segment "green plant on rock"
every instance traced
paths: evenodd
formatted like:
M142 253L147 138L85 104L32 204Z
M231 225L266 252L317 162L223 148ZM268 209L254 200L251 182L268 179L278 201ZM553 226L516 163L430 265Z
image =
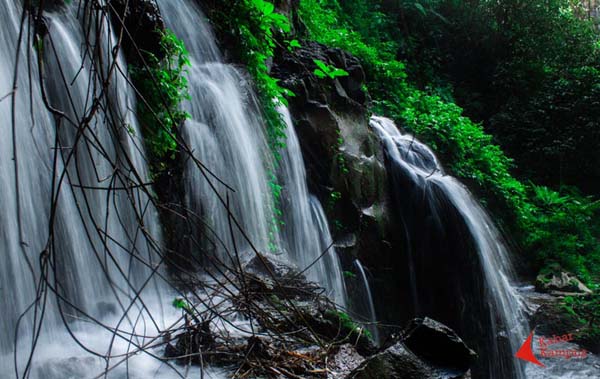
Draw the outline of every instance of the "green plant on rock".
M372 340L372 334L366 329L361 326L357 323L346 313L342 311L338 310L328 310L325 314L340 324L342 328L346 330L359 335L363 335Z
M293 92L279 85L278 80L271 76L267 64L268 60L273 58L277 42L275 32L289 33L291 29L290 21L283 15L276 13L274 4L264 0L246 0L235 6L234 15L237 26L237 33L240 39L240 58L247 65L248 69L254 80L260 98L267 124L267 135L269 144L276 161L281 159L280 150L285 147L285 124L280 113L276 108L281 105L288 105L286 97L294 96ZM296 40L289 41L289 47L296 47L300 44Z
M183 42L176 37L170 30L164 30L162 34L160 45L161 57L149 52L143 52L146 64L142 66L130 66L129 71L138 91L142 97L138 104L138 116L144 130L145 140L150 157L152 174L159 174L166 166L166 161L174 159L177 148L176 136L178 129L185 120L189 118L189 114L181 109L181 102L190 99L188 92L188 83L185 76L190 65L188 54Z
M348 76L348 72L344 70L328 64L318 59L314 59L313 61L318 68L313 71L313 72L318 78L323 79L327 77L331 79L336 79L334 78Z

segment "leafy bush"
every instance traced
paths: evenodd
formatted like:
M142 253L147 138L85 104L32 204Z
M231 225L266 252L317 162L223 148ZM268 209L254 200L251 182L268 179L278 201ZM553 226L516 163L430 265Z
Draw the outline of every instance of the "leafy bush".
M565 189L564 193L559 193L544 187L532 186L532 196L534 207L530 207L532 211L527 225L530 232L527 236L526 242L530 249L536 252L536 266L547 266L557 263L564 268L575 273L589 285L594 282L600 282L600 245L597 237L600 233L600 225L598 221L600 202L582 196L573 189Z

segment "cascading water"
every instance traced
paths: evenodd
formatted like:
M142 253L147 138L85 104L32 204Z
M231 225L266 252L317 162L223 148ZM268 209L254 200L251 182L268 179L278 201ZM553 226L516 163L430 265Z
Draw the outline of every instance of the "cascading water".
M17 90L0 101L2 135L14 137L2 139L0 153L0 204L3 210L0 216L0 249L5 260L0 272L2 291L0 303L4 312L0 331L1 349L0 369L3 374L47 379L90 376L111 367L110 376L124 377L124 370L137 366L119 365L124 356L109 361L98 357L134 353L140 347L150 343L164 325L161 319L159 289L165 286L155 279L159 264L160 235L156 212L142 189L148 178L139 129L133 113L135 96L126 81L124 60L113 49L117 42L105 14L74 5L43 13L48 33L35 51L27 22L20 24L23 6L12 0L1 0L0 11L3 27L0 50L0 94L10 94L12 77L16 77ZM38 71L38 52L42 63L44 93ZM21 28L23 32L20 47L18 35ZM47 107L41 93L47 96Z
M166 292L165 284L154 278L159 270L161 242L156 212L142 188L149 181L140 129L134 116L135 97L126 78L125 62L114 46L118 43L107 15L95 8L57 5L44 13L45 38L34 51L32 37L25 32L17 55L21 7L10 0L2 0L0 9L5 28L2 38L0 94L10 94L0 101L3 134L15 136L15 151L10 139L2 139L0 167L0 203L5 211L0 216L2 250L8 256L0 272L3 288L14 288L18 295L3 291L0 302L8 310L1 323L2 371L23 375L26 366L30 378L85 377L108 369L108 378L157 376L178 377L175 370L155 359L153 345L169 319L177 320L179 313L156 316L162 312L160 293ZM293 128L288 128L289 145L283 153L280 174L290 212L284 232L271 234L269 219L273 212L268 172L273 168L256 102L243 76L231 66L222 64L212 36L195 4L160 2L167 22L176 33L190 37L186 42L191 54L190 93L194 101L185 105L192 116L182 133L197 157L221 179L237 191L232 195L231 208L242 229L258 250L265 251L274 246L302 268L309 266L307 276L323 284L332 298L342 306L345 301L344 283L321 205L306 189L306 174ZM230 239L228 215L196 168L188 167L185 174L188 206L199 214L210 215L212 229L230 248L234 239L240 252L248 251L249 243L236 231ZM44 307L44 327L38 340L35 327L40 327L40 300L33 309L42 273L53 288L38 293L49 298ZM52 270L40 272L38 261L41 250L50 253ZM17 91L10 97L15 59L18 55ZM42 62L43 90L37 69L38 53ZM228 190L217 181L212 184L225 196ZM27 364L32 345L37 349L33 361ZM18 328L18 342L16 353L12 337ZM99 357L116 355L122 358L108 360ZM21 314L27 310L26 316L17 323Z
M287 251L293 254L293 259L301 268L310 267L307 273L308 279L322 284L329 292L331 298L341 306L345 305L346 291L338 257L334 247L323 209L317 198L309 194L306 179L306 171L297 135L296 135L288 109L280 106L279 111L286 124L286 147L282 153L281 172L280 176L284 187L282 192L285 223L283 228L284 242Z
M262 253L272 251L288 262L297 264L301 270L310 267L307 271L309 278L324 286L332 299L343 306L345 302L345 288L337 256L333 248L322 208L316 199L311 199L306 187L306 175L299 146L287 110L280 109L288 126L286 147L282 152L279 180L284 190L284 208L285 225L282 232L274 231L272 221L274 206L268 181L276 174L256 100L248 82L233 66L223 63L212 34L196 3L186 0L178 2L159 0L158 4L167 26L183 39L190 53L191 67L188 74L189 90L192 100L184 106L193 118L185 123L183 135L197 159L201 161L221 180L235 190L234 194L223 184L202 175L195 164L190 163L185 172L187 206L195 213L203 215L214 232L224 240L229 254L236 248L245 259L252 257L249 244L237 231L230 233L229 215L211 189L213 185L224 199L229 193L231 211L255 248ZM215 248L218 257L226 261L229 257L224 248Z
M355 299L360 299L361 301L356 312L361 315L365 315L368 322L366 326L367 329L370 333L373 341L379 344L380 338L379 333L376 323L377 319L373 300L372 293L364 267L358 259L355 259L353 263L356 270L359 274L359 281L362 288L360 288L359 293L354 296Z
M524 378L522 366L512 356L525 339L527 326L518 295L511 285L512 271L508 253L500 234L487 214L465 187L456 179L444 173L433 152L426 146L410 135L401 133L391 120L379 117L372 117L370 125L382 142L387 159L398 213L406 230L406 252L411 274L409 293L417 298L411 299L417 304L413 311L416 316L430 316L448 324L467 337L468 341L477 346L479 353L487 359L477 371L482 378ZM502 347L501 339L508 339L508 346Z
M213 36L196 4L187 0L178 2L168 1L157 1L167 27L183 39L190 54L191 65L188 75L190 101L186 102L185 109L191 114L191 120L186 121L182 135L195 156L220 179L236 192L231 192L226 186L213 178L205 178L196 165L190 162L185 170L184 177L187 206L195 213L207 219L206 223L214 230L214 235L224 240L227 252L220 246L215 247L217 256L226 261L233 252L233 239L239 253L247 257L251 254L249 244L236 229L230 234L228 213L212 190L212 185L224 200L229 193L231 211L256 249L262 252L269 251L270 244L278 246L279 242L276 234L270 232L270 222L273 212L267 168L273 165L267 160L268 148L254 98L244 77L231 65L223 64Z

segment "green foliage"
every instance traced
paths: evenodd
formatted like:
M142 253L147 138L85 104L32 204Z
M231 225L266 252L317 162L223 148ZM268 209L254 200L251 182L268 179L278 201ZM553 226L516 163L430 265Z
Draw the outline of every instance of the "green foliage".
M356 279L357 277L357 275L350 271L343 271L343 274L345 278L352 279Z
M580 340L595 341L600 340L600 295L596 293L588 296L579 296L575 297L571 296L566 296L563 301L562 307L579 325L576 331L576 338Z
M336 310L334 311L329 309L326 313L327 315L335 320L341 325L343 329L356 333L359 335L364 335L370 339L372 339L371 333L366 329L362 327L358 324L346 313L342 311Z
M483 123L510 156L515 159L519 175L557 188L564 184L580 186L589 193L597 193L600 184L600 161L595 147L600 143L600 103L597 99L600 91L600 51L598 43L598 28L582 17L581 2L569 0L515 0L495 1L420 0L423 9L416 9L414 0L402 0L386 5L386 11L398 18L399 26L396 31L401 36L398 56L406 61L411 81L421 87L453 86L452 95L470 117Z
M339 173L345 175L349 173L349 171L344 155L342 151L342 147L345 142L340 130L337 130L337 134L338 136L336 140L336 152L334 158L337 164Z
M373 99L372 111L392 118L432 147L447 165L451 172L471 186L488 206L500 215L505 230L513 232L513 237L524 248L537 270L554 261L577 273L589 284L600 276L600 253L597 241L600 232L598 228L597 203L572 192L564 193L525 184L512 176L513 163L480 124L463 115L463 110L451 101L456 94L440 75L442 63L464 52L464 58L457 60L457 70L472 66L487 75L497 67L492 58L510 50L495 43L506 42L496 34L505 28L505 17L519 25L514 51L520 58L511 58L515 68L505 74L507 90L500 95L504 101L523 90L521 84L508 81L516 71L522 80L533 80L536 74L525 68L515 71L519 62L529 62L531 68L542 61L542 74L549 67L560 67L570 55L589 63L596 53L585 42L590 40L589 28L574 19L566 7L565 16L556 17L554 6L561 2L552 0L550 9L540 9L539 2L489 2L485 1L465 2L451 0L401 1L394 3L373 0L369 1L303 0L300 4L301 16L308 29L308 36L322 43L347 50L362 61L367 77L367 87ZM583 68L575 87L569 82L558 82L565 96L580 97L580 115L595 105L595 98L585 85L597 88L594 70ZM550 16L554 29L540 31L526 14L535 9L542 11L533 18L541 22ZM456 42L450 48L442 43L443 55L432 43L430 48L422 48L429 39L440 42L439 32ZM540 128L539 115L530 111L531 127L548 138L556 137L546 128ZM592 114L577 121L590 127L586 132L578 131L583 138L589 138L593 129ZM575 33L560 37L563 17L567 18ZM407 57L412 84L407 81L407 68L398 56ZM572 117L562 108L555 108L553 116ZM489 106L473 89L474 95L469 108L473 110L478 98ZM511 6L520 3L527 12L519 15ZM474 76L466 69L464 80L468 83ZM575 38L575 46L570 46L563 38ZM574 136L564 137L560 142L573 141ZM480 53L476 60L470 55L473 51ZM495 83L495 78L489 77L485 83ZM396 38L399 33L405 34L404 40ZM546 108L551 108L552 100L548 100ZM528 92L532 85L528 84L524 87ZM532 32L536 38L528 40ZM472 42L478 45L467 48Z
M287 105L286 97L295 96L292 92L280 86L277 80L270 75L267 63L273 56L278 43L277 35L288 35L291 29L290 23L286 16L276 13L275 7L271 1L261 0L242 0L233 2L223 2L215 5L210 17L216 30L224 35L222 39L232 42L231 50L236 56L234 58L245 64L254 81L263 109L263 113L267 123L267 133L270 147L277 162L280 158L280 149L285 147L285 124L277 110L279 104ZM297 40L287 41L287 48L291 49L301 46Z
M178 147L175 138L179 126L188 118L189 114L181 109L181 103L189 98L187 80L185 75L190 64L187 51L182 41L177 38L171 31L165 30L162 34L160 46L161 57L145 51L146 66L130 66L129 71L138 90L143 97L143 101L138 101L138 115L144 130L145 140L150 156L152 174L160 173L165 167L165 161L173 159Z
M172 303L173 306L178 309L184 309L189 308L189 304L188 303L185 299L181 298L175 298Z
M348 72L342 69L329 65L324 62L320 60L315 59L314 62L318 68L314 70L314 73L318 78L323 79L327 77L331 79L336 79L334 78L348 76Z
M526 243L532 251L536 251L537 266L549 266L556 263L562 267L577 274L583 281L590 285L595 281L600 281L600 245L597 237L600 233L600 225L598 221L600 202L587 197L582 196L573 189L564 189L562 193L556 192L544 187L533 186L532 196L533 202L530 216L526 225L531 232L527 235Z

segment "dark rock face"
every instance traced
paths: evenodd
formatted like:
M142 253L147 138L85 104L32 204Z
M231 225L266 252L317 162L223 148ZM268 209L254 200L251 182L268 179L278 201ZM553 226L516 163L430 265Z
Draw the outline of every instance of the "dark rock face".
M466 373L475 361L477 354L466 345L463 341L453 330L442 324L429 318L420 318L412 320L407 329L403 342L411 351L429 363L437 367L444 367L449 368L458 372Z
M482 356L504 356L507 361L490 360L473 368L484 375L486 364L510 367L511 354L508 341L490 333L491 325L497 322L486 299L487 289L474 241L460 211L445 196L442 188L417 184L409 173L391 167L377 139L369 128L367 111L368 97L361 89L365 79L364 72L356 58L338 49L330 49L317 43L301 41L303 47L292 51L278 51L271 73L281 80L281 84L295 93L296 97L290 99L290 109L306 163L310 190L321 199L331 224L338 220L342 228L331 227L344 270L351 270L352 260L357 257L374 278L371 284L378 320L394 324L404 324L414 317L430 317L440 320L455 330L477 349ZM349 72L349 77L319 79L314 74L316 59ZM342 198L331 207L329 197L332 191L340 192ZM351 279L347 278L348 288L352 288Z
M130 64L136 64L141 63L143 52L148 52L153 54L160 59L162 54L160 49L161 33L165 28L164 23L157 6L155 2L150 0L109 0L108 4L111 10L111 14L117 29L117 34L121 33L124 29L120 26L124 25L127 31L123 33L123 49Z
M462 378L470 377L470 368L475 363L476 353L468 347L454 331L446 326L434 320L426 318L412 320L406 329L402 339L381 352L369 358L347 377L364 379L377 378Z
M395 276L391 270L396 253L393 248L397 228L390 216L390 203L384 159L377 139L368 126L367 104L369 100L367 94L361 90L366 77L359 61L348 53L338 49L331 49L318 43L302 41L302 47L291 52L285 49L277 51L272 70L273 75L281 80L281 85L293 91L297 95L289 100L291 113L300 142L307 170L309 190L319 198L326 211L339 255L345 270L352 271L354 258L358 258L377 281L370 284L375 292L376 307L381 314L391 310L390 304L398 304L389 288L388 277ZM319 79L313 73L317 67L313 60L321 60L327 64L347 71L350 75L345 77ZM331 200L335 191L342 196L335 202ZM384 317L385 320L398 320L394 317Z

